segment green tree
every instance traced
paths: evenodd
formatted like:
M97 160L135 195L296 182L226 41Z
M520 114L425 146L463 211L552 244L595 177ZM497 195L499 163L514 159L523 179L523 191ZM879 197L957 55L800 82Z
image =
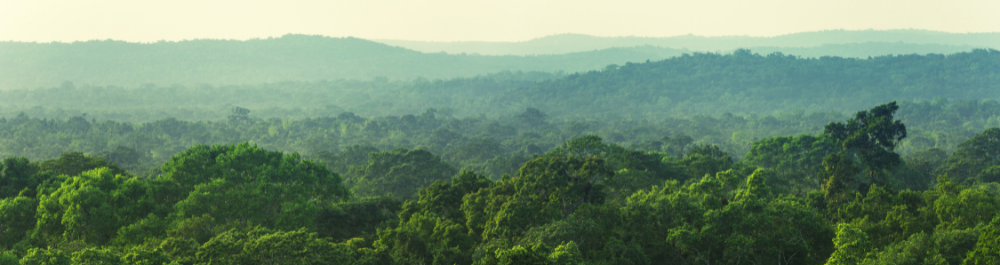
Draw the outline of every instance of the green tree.
M34 248L27 250L25 255L21 258L20 263L22 265L71 265L71 258L61 250L55 249L44 249Z
M535 108L528 107L523 113L517 115L516 118L522 122L532 127L538 127L542 126L546 124L545 119L548 116L541 111Z
M120 256L112 251L107 249L88 248L72 253L72 262L75 264L102 265L122 265L127 264L122 261Z
M907 133L905 125L899 120L893 120L893 115L899 108L895 101L886 104L877 106L867 111L860 111L846 123L834 122L827 125L824 130L825 135L837 141L843 152L857 156L858 160L866 167L870 183L883 183L876 179L876 175L893 168L902 162L898 154L893 151L897 144L906 137Z
M36 222L35 217L38 204L38 200L29 197L20 196L11 198L0 199L0 249L9 249L16 243L26 238L34 227Z
M348 198L349 194L339 175L331 172L325 167L310 160L304 160L297 154L286 155L280 152L269 151L247 143L219 146L197 146L173 157L171 162L165 164L163 178L185 186L194 184L187 196L175 204L173 215L178 221L175 235L186 237L196 236L182 231L203 231L202 226L228 225L252 227L257 226L286 229L315 228L315 219L323 204Z
M197 263L226 264L346 264L353 261L353 251L347 245L331 243L324 239L318 238L315 233L310 233L303 229L291 231L275 231L263 228L255 228L245 232L237 229L232 229L213 238L200 247L196 254Z
M8 251L0 251L0 265L17 265L19 264L20 258L12 253Z
M350 201L339 202L328 205L321 210L317 218L317 232L322 237L329 237L338 242L354 238L363 238L372 242L376 237L377 228L383 225L398 222L398 215L404 203L396 197L386 195L377 197L365 197Z
M855 176L863 171L853 161L840 154L831 154L823 159L823 163L824 171L820 173L824 184L820 185L824 192L824 199L828 209L836 209L842 204L846 203L851 199L851 195L857 186Z
M356 196L376 196L391 194L406 199L416 199L418 188L426 187L438 180L446 180L457 173L456 169L446 163L438 156L426 150L420 149L411 150L403 149L397 149L392 151L384 152L370 153L367 164L359 167L352 167L345 182Z
M555 265L575 265L584 263L583 256L574 241L570 241L562 244L558 245L548 257L550 264Z
M95 244L104 244L113 238L120 227L134 222L156 211L156 207L161 207L148 192L148 184L138 178L112 174L112 170L107 168L98 168L69 178L53 193L40 196L37 216L38 216L37 228L32 236L38 239L60 238L67 241L81 240Z
M952 155L945 160L943 165L937 170L938 174L947 174L954 179L960 182L973 177L992 166L996 166L1000 165L1000 136L1000 128L990 128L961 143Z
M979 265L996 264L997 261L1000 261L1000 217L993 219L981 232L975 247L967 256L964 260L963 264L970 265Z
M33 189L43 182L48 179L46 174L39 174L40 168L38 164L30 161L26 158L22 157L10 157L4 159L0 167L0 198L6 198L13 197L17 195L26 188Z
M114 164L109 162L101 157L88 156L80 152L69 152L61 154L57 159L43 161L40 165L40 170L45 171L50 171L57 175L61 175L74 176L78 175L82 172L98 168L107 168L115 175L128 175L126 171Z
M823 158L837 150L831 140L823 136L801 135L796 137L782 136L767 138L754 142L745 157L746 161L759 167L771 169L776 173L776 178L785 180L795 186L811 188L817 188L823 183L817 183L815 176L823 171Z
M833 242L836 250L830 257L826 264L829 265L852 264L859 264L872 249L871 243L865 233L858 229L851 226L850 224L838 224L836 237Z

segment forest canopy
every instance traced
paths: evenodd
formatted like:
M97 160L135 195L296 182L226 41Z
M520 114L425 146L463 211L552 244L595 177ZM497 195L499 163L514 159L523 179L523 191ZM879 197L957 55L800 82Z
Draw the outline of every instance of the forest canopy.
M743 48L730 53L687 53L663 59L607 65L581 72L504 71L449 79L416 78L425 74L483 70L463 64L541 64L546 60L598 59L584 55L490 57L478 55L424 54L362 40L293 35L246 42L207 40L140 45L111 41L60 44L0 43L61 57L26 56L25 69L0 72L13 75L57 61L69 63L35 79L2 79L18 82L76 76L55 88L0 90L0 264L743 264L996 264L1000 249L1000 51L988 49L949 54L806 58L775 52L762 55ZM327 74L339 71L351 76L382 67L389 63L414 79L379 77L354 79ZM170 55L193 46L219 51L200 64ZM309 53L329 41L369 51L357 54L349 49ZM247 57L239 53L257 54L275 44L288 53L281 57ZM108 60L94 68L72 66L76 60ZM622 54L656 47L595 51ZM297 70L286 65L317 65L313 72ZM287 75L276 80L257 71ZM348 63L324 67L325 59ZM149 59L163 64L132 64Z
M569 136L559 145L544 148L531 144L512 156L503 155L503 147L484 139L451 145L461 134L448 131L432 113L403 119L395 126L436 126L425 148L384 150L359 144L338 152L318 151L315 158L269 150L254 144L195 145L178 152L160 167L142 176L125 157L136 152L124 147L102 156L73 153L42 161L10 156L0 164L0 262L7 264L411 264L693 264L737 262L799 264L908 264L931 261L937 264L990 264L997 259L996 234L1000 229L1000 183L996 183L998 128L988 129L959 144L952 155L937 156L935 147L901 156L896 152L910 131L897 115L900 107L894 101L855 114L852 118L826 123L822 134L768 137L754 141L743 159L735 159L717 145L695 144L693 138L679 133L626 147L593 135ZM519 116L527 127L546 127L544 115L530 110ZM503 134L503 126L492 122L487 129L516 141L532 139L535 133ZM172 127L191 132L199 124L174 123ZM248 125L256 121L234 117L225 124ZM448 163L457 163L484 164L459 170ZM26 117L15 122L44 122ZM365 119L346 115L335 120ZM492 149L502 155L479 153ZM247 114L237 108L232 115Z

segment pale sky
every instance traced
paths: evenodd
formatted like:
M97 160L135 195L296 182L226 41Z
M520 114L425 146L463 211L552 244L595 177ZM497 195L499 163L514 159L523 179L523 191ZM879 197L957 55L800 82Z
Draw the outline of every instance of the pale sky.
M357 0L353 1L159 0L0 0L0 40L49 42L100 39L114 39L139 42L209 38L220 39L242 39L276 37L289 33L312 34L338 37L347 36L370 39L393 39L443 41L520 41L559 33L578 33L599 36L638 36L661 37L691 34L706 36L735 35L766 36L831 29L922 29L952 32L1000 32L1000 0L960 0L938 1L910 0L704 0L672 1L508 0L479 1L461 0Z

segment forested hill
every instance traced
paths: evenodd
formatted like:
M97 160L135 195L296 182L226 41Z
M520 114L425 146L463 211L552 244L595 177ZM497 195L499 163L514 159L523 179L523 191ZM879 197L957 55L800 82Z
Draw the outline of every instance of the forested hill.
M554 113L584 116L610 112L626 114L653 113L687 114L762 113L791 109L853 111L875 103L891 100L930 100L936 97L966 99L1000 98L1000 50L977 50L973 52L948 55L925 55L887 56L865 59L830 57L804 59L778 53L766 55L755 54L748 50L739 50L730 55L708 54L688 55L650 63L610 66L604 70L570 75L563 79L547 81L513 89L494 101L499 102L521 102L525 105L543 106Z
M663 59L682 54L682 50L635 47L626 49L616 48L580 53L544 56L499 56L432 54L423 53L361 39L298 35L286 35L280 38L259 39L243 41L231 40L195 40L175 42L133 43L112 40L65 43L44 43L0 42L0 90L56 86L65 80L80 84L125 86L132 87L148 84L166 85L177 84L187 85L206 84L220 85L233 84L257 84L265 82L348 79L369 80L376 76L394 79L463 77L502 71L519 71L572 72L599 69L609 64Z
M499 55L557 54L605 49L612 47L651 46L659 47L687 49L694 51L729 51L741 48L760 49L757 47L809 48L824 50L819 46L828 45L875 43L880 45L901 44L919 46L926 45L922 51L913 51L920 54L939 52L932 48L936 45L959 47L966 50L976 47L1000 49L1000 33L952 33L921 30L865 30L859 31L837 30L805 32L769 37L731 36L708 37L691 35L668 37L601 37L578 34L565 34L553 35L520 42L483 42L479 41L439 42L395 40L377 40L380 42L424 52L473 53ZM898 54L910 54L903 49L875 55ZM850 55L837 53L836 48L823 55L849 56Z
M803 111L856 111L872 105L893 100L910 101L929 101L937 98L981 101L1000 98L1000 50L985 50L947 55L925 55L887 56L864 59L829 57L809 59L779 54L760 55L747 50L740 50L732 54L691 54L664 60L607 67L602 70L560 76L541 73L508 72L475 77L440 80L417 79L410 81L375 80L367 81L338 80L313 82L284 82L237 86L152 86L129 88L66 84L58 88L0 91L0 116L12 117L23 111L33 117L65 118L89 112L93 118L143 122L170 117L186 120L216 120L225 118L232 106L249 108L262 117L291 117L336 115L347 110L364 116L404 115L422 112L429 108L448 110L459 116L488 115L492 116L513 115L531 107L540 109L554 118L637 117L658 119L665 116L684 117L703 114L766 114Z
M540 43L538 47L557 47L563 50L554 55L518 55L547 52L524 52L505 50L511 54L499 56L455 53L425 53L361 39L298 35L288 35L278 38L247 40L195 40L175 42L133 43L112 40L65 43L42 43L0 42L0 90L51 87L67 81L80 85L136 87L151 84L160 86L181 85L235 85L268 83L288 81L311 81L345 79L364 80L381 77L393 80L418 78L441 79L473 76L504 71L581 72L601 69L610 64L623 64L630 62L656 61L696 51L730 52L738 47L765 46L753 49L763 55L778 51L803 57L837 56L862 58L891 54L948 54L970 51L992 35L981 35L966 42L940 44L903 42L876 42L825 44L817 46L806 45L820 42L808 42L792 38L785 42L765 42L744 40L740 37L713 39L694 37L689 44L675 46L688 49L663 48L664 43L623 41L603 43L584 36L560 36ZM851 41L865 38L846 38ZM713 46L715 42L726 44ZM492 54L484 50L481 54Z

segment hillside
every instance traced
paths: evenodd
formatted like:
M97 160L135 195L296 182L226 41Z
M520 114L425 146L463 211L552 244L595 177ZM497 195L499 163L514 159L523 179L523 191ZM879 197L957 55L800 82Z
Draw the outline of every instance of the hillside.
M762 46L753 50L761 54L779 52L805 57L837 56L862 58L892 54L949 54L969 51L992 38L990 34L968 35L965 42L953 41L947 44L919 43L921 39L900 33L900 37L869 38L845 36L841 41L864 41L908 40L913 42L821 43L837 38L829 37L833 32L810 38L805 33L765 39L744 37L708 38L689 36L656 39L650 38L601 38L579 35L559 35L512 45L493 43L477 54L423 53L430 48L410 47L418 51L361 39L298 35L288 35L278 38L247 40L195 40L175 42L133 43L112 40L63 43L0 42L0 90L52 87L68 81L78 85L135 87L153 85L235 85L269 83L288 81L311 81L344 79L365 80L383 76L391 80L422 78L431 79L447 79L507 71L570 73L603 69L607 65L661 60L701 50L729 53L736 47ZM552 55L523 55L523 54L559 53ZM514 55L484 55L497 53ZM672 45L680 48L663 48Z
M883 53L876 53L870 55L903 54L916 53L921 54L942 52L934 49L936 45L948 46L952 49L970 50L974 48L1000 48L1000 33L972 33L966 34L939 32L922 30L887 30L881 31L871 30L859 31L830 30L824 31L796 33L771 37L732 36L712 37L689 35L669 37L600 37L578 34L562 34L543 37L521 42L435 42L392 40L378 40L379 42L423 52L472 53L495 55L557 54L597 50L616 47L651 46L699 51L729 51L741 48L747 48L758 50L758 47L803 48L817 48L824 45L870 43L879 43L883 45L898 43L917 46L930 45L916 50L893 50ZM835 49L829 50L820 49L812 54L836 56L853 56L839 52ZM797 54L789 50L784 53Z
M663 60L609 66L597 71L558 75L535 72L504 72L473 77L442 80L343 80L282 82L226 86L199 85L146 86L140 87L100 86L72 83L53 88L0 91L0 116L12 117L23 111L33 117L67 117L87 113L96 118L126 121L148 121L170 117L187 120L215 120L225 118L232 106L248 107L261 117L312 117L334 115L346 111L365 116L401 115L419 113L429 108L447 110L458 116L488 115L493 116L512 115L530 107L540 109L555 118L627 117L660 119L665 116L688 117L695 115L758 114L837 111L850 112L890 100L923 101L956 99L969 100L1000 99L1000 50L982 50L946 55L919 55L883 56L862 59L834 57L804 58L776 53L764 55L747 50L740 50L732 54L696 53Z
M409 79L420 77L432 79L461 77L503 71L517 71L572 72L599 69L609 64L662 59L682 54L681 50L642 47L626 49L614 48L591 52L544 56L500 56L427 54L361 39L297 35L287 35L280 38L241 41L229 40L196 40L176 42L132 43L110 40L67 43L40 43L0 42L0 90L56 86L65 81L81 84L136 87L141 85L256 84L267 82L348 79L368 80L375 77L385 77L391 79Z

